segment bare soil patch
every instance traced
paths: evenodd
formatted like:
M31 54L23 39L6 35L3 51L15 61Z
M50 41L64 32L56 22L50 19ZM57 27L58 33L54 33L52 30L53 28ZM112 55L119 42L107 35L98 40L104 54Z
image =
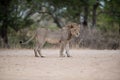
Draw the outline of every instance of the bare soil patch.
M43 49L42 52L44 56L47 56L44 58L37 57L39 58L34 57L34 55L33 50L25 49L20 49L22 50L17 49L13 50L15 49L6 50L0 49L0 80L120 80L120 50L80 50L76 49L70 50L72 57L68 58L67 57L61 58L59 56L59 51L57 48L56 50L52 49Z

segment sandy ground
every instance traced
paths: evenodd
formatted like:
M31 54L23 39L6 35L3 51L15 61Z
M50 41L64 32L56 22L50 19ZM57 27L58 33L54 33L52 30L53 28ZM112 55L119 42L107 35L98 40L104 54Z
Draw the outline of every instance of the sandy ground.
M34 57L34 55L33 50L28 50L24 49L18 50L6 50L0 49L0 80L120 80L120 50L85 50L87 49L82 50L74 49L70 50L72 57L68 58L67 57L61 58L59 56L59 51L57 48L56 50L50 49L43 49L42 51L46 57L44 58L38 58Z

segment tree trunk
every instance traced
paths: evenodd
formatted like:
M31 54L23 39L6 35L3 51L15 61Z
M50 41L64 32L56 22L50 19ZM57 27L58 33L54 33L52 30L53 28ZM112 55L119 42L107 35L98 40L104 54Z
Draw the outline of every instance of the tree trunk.
M56 23L59 28L63 28L62 27L60 20L56 17L57 18L53 18L55 23Z
M10 47L8 43L8 39L7 30L7 26L4 22L1 30L1 37L3 41L3 43L2 47L5 48L10 48Z
M59 18L56 16L57 17L53 17L54 21L60 29L61 28L63 27L61 23Z
M119 35L120 33L120 23L119 25Z
M95 4L93 5L93 9L92 22L92 27L95 27L96 26L97 14L96 12L99 5L99 1L97 0Z
M1 20L2 24L0 30L0 35L2 39L3 43L3 47L5 48L9 48L8 39L8 37L7 32L10 21L9 20L9 13L10 15L9 7L11 0L1 0L1 4L0 5L1 5L1 9L3 9L2 14L1 12L2 17Z
M88 5L85 5L84 8L84 17L83 26L86 27L88 26Z
M62 28L63 26L59 18L53 13L49 13L52 17L55 23L56 23L59 28Z

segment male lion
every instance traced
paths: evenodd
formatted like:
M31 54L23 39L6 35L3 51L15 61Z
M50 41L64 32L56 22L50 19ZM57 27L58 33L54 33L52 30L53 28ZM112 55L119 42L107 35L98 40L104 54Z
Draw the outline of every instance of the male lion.
M54 30L54 31L49 29L43 28L38 28L35 33L35 34L32 38L25 42L24 43L20 41L21 44L25 44L32 40L34 37L36 40L36 47L34 49L35 57L39 57L38 54L38 52L40 56L43 57L41 53L41 49L45 43L46 42L54 44L59 43L60 43L60 48L61 46L60 53L60 57L64 57L63 52L65 48L67 57L70 57L70 54L68 53L69 49L69 41L74 37L78 37L80 33L79 34L80 29L80 25L76 23L70 23L68 24L64 27L63 28L58 30Z

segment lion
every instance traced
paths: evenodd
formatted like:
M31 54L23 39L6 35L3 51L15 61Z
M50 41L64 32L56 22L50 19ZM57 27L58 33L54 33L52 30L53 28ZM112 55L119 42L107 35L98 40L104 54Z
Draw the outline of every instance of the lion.
M80 25L76 23L70 23L68 24L61 29L57 30L52 30L45 28L38 28L35 32L34 36L31 37L28 41L24 42L20 41L21 44L26 44L31 41L31 40L35 38L36 40L36 45L34 49L35 58L36 57L40 57L38 56L43 57L45 57L41 54L41 50L45 43L47 42L53 44L60 44L60 57L65 57L65 55L63 53L64 50L66 50L66 53L67 57L71 57L69 53L69 43L72 38L77 37L80 35Z

